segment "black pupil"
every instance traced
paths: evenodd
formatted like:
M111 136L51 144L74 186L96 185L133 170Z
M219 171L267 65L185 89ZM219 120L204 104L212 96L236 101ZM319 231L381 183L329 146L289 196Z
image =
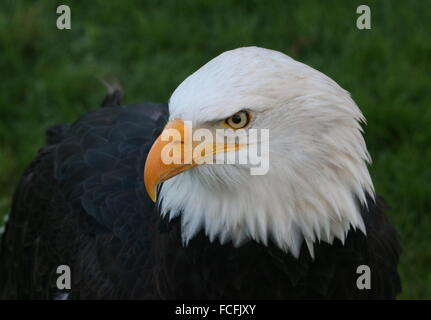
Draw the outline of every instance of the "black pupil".
M242 117L238 114L236 114L232 116L232 121L234 124L238 124L241 123L242 119Z

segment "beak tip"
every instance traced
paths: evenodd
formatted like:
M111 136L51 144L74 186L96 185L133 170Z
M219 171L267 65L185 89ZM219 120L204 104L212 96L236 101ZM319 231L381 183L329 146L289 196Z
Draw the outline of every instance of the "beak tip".
M145 188L147 192L147 193L151 200L155 203L157 200L157 185L155 186L152 185L147 183L147 181L145 181Z
M151 200L155 203L157 202L157 196L156 192L151 193L153 194L149 194Z
M154 203L156 202L157 198L157 185L155 186L149 181L146 180L148 179L144 179L144 183L147 194Z

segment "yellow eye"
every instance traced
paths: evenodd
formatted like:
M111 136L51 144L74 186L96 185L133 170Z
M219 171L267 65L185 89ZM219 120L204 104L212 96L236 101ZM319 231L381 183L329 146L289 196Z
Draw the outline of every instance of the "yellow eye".
M234 129L239 129L243 128L249 124L250 120L250 116L248 112L246 111L240 111L225 120L225 123L230 127Z

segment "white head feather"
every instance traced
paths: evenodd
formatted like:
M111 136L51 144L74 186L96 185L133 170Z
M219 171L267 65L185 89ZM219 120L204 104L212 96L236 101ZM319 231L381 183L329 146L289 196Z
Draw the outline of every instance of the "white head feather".
M202 165L186 171L164 182L159 196L162 214L167 214L172 218L181 214L183 240L186 245L200 230L204 230L211 241L218 238L222 244L230 240L235 245L241 245L244 241L253 240L266 244L270 239L280 248L298 257L304 239L312 256L314 241L332 242L336 238L344 241L348 230L353 227L366 232L357 201L366 204L366 194L374 195L373 185L366 164L371 161L363 138L360 122L365 121L362 113L346 91L324 74L279 52L255 47L245 47L223 53L206 64L186 79L173 93L169 105L171 119L177 118L192 121L194 126L205 127L214 121L226 118L243 109L250 110L253 118L250 128L270 129L269 168L267 175L257 176L250 175L247 165Z

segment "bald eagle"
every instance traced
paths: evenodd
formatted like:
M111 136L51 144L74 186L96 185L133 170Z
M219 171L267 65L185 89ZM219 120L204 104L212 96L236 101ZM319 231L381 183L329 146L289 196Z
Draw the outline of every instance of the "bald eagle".
M362 135L363 115L347 91L322 73L279 52L257 47L246 47L225 52L213 59L183 81L173 93L168 104L147 103L121 106L117 92L105 99L105 107L84 115L73 124L56 126L49 131L49 139L25 172L15 192L11 211L1 243L0 262L0 297L12 299L355 299L388 299L396 297L401 288L397 267L400 251L397 235L384 213L386 206L382 198L376 195L367 166L371 160ZM193 149L197 145L185 142L185 132L193 127L216 134L217 129L223 129L225 136L236 135L234 142L218 142L204 157L219 160L215 163L198 163L193 152L190 162L167 163L162 158L163 149L170 145L184 157L186 147ZM249 172L255 163L251 153L246 154L244 163L226 161L226 154L240 156L254 148L269 161L267 173L254 175ZM241 140L238 129L246 134L253 129L268 129L269 146L265 151L260 139ZM58 266L70 267L70 287L58 287ZM359 270L365 266L369 271L369 286L358 286ZM162 139L164 133L173 128L180 133L175 140Z

